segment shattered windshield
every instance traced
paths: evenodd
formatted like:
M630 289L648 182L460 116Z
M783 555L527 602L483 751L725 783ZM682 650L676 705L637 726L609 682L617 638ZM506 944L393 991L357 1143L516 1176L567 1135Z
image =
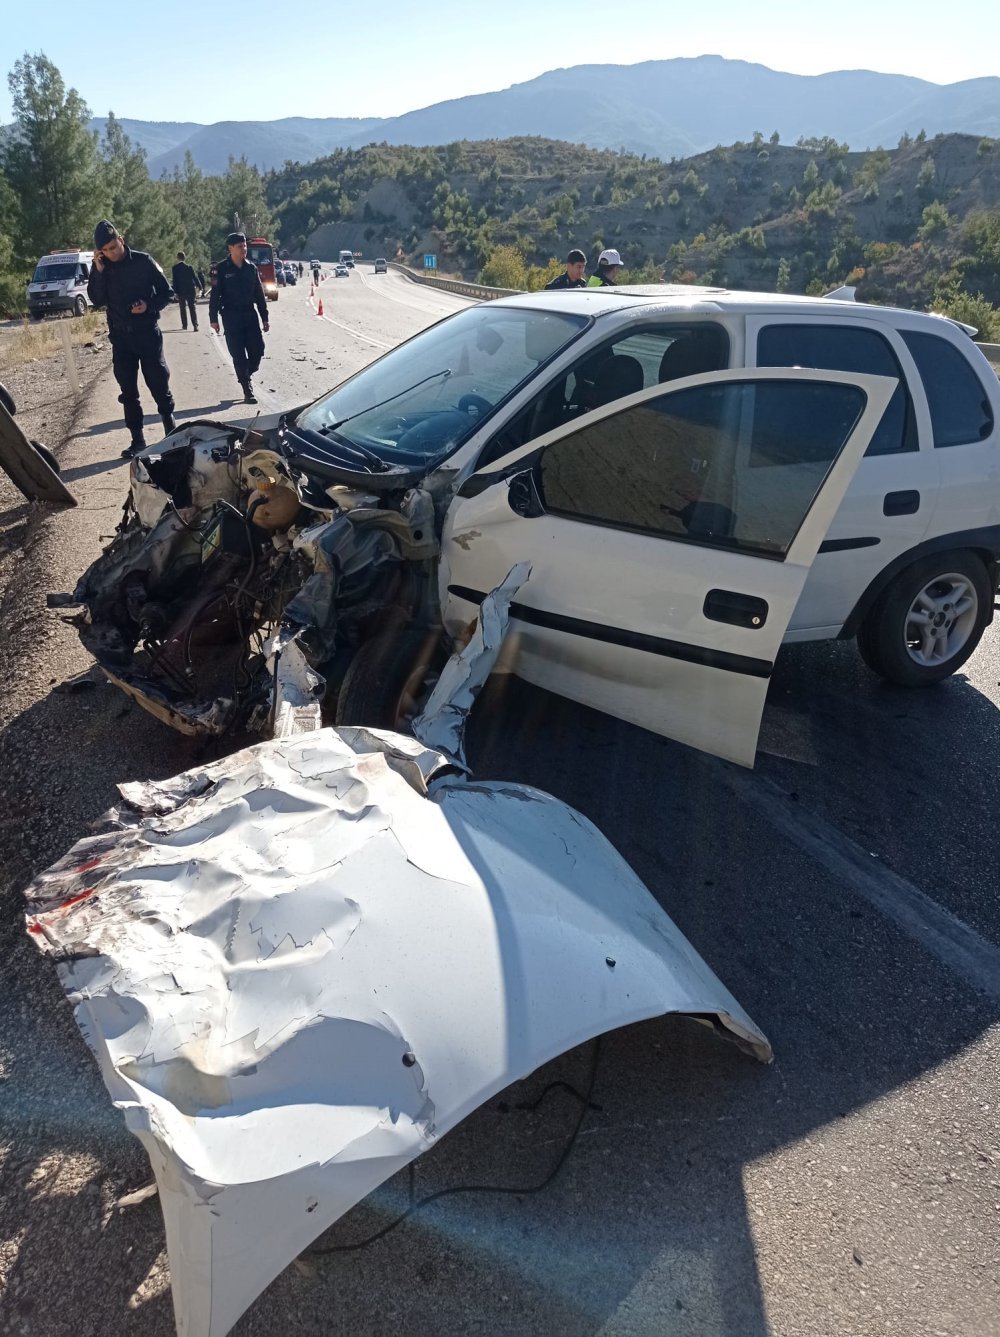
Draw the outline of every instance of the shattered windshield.
M76 261L42 265L37 265L32 281L38 283L61 281L74 278L78 267Z
M488 415L589 324L587 316L482 304L459 313L421 333L303 411L297 419L298 427L359 446L404 463L421 463L456 449Z

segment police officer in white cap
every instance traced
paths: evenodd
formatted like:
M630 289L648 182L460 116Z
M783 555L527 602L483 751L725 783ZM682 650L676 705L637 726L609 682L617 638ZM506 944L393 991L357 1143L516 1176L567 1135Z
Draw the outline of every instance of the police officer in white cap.
M619 251L615 249L604 249L598 259L597 272L589 277L587 287L615 286L618 277L624 267Z

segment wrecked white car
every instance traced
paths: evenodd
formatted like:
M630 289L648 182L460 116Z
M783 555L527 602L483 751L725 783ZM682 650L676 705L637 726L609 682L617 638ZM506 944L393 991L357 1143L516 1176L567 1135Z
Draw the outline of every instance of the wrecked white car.
M113 543L61 602L84 604L80 634L105 671L144 706L183 731L210 734L241 727L268 736L282 712L282 658L293 643L304 660L294 690L316 694L328 722L396 727L412 716L447 651L469 633L480 600L519 560L531 561L533 578L515 607L508 668L543 687L730 759L751 765L768 677L818 548L898 383L887 377L784 368L714 370L631 392L620 373L637 359L590 350L598 316L526 301L472 308L417 336L312 405L249 430L208 423L191 424L135 460L124 518ZM576 371L555 373L559 402L546 417L536 382L569 357ZM528 385L535 387L531 423L521 407Z

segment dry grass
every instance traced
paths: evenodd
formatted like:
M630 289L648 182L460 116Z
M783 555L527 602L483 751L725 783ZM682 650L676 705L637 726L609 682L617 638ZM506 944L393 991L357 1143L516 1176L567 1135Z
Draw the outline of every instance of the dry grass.
M0 340L0 371L22 366L36 360L49 357L62 351L63 328L68 329L71 341L76 346L88 344L98 338L106 338L107 323L104 313L91 311L82 317L47 320L36 322L24 321L20 327L5 334Z

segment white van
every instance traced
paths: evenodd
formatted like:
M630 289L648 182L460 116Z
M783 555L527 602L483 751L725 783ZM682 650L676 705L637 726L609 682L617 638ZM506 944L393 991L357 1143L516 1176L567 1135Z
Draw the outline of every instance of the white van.
M33 276L27 287L27 300L29 315L33 320L55 312L71 311L74 315L82 316L91 305L87 293L87 283L93 261L93 252L73 249L52 251L38 260Z

